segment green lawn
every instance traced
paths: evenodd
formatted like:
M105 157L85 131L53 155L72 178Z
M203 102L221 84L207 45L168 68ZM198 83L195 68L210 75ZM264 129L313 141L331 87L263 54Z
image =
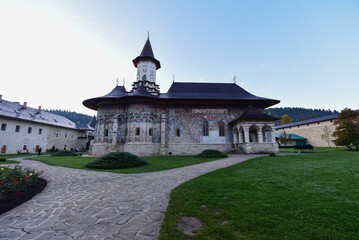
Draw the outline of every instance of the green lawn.
M159 239L224 239L228 240L233 239L359 239L359 152L335 151L329 149L313 154L307 154L257 158L198 177L179 186L171 192L171 197ZM176 228L180 216L195 216L203 223L203 228L193 237L186 236Z
M0 165L13 164L21 163L19 161L7 160L4 162L0 161Z
M121 173L140 173L160 171L181 167L196 164L216 160L220 158L196 158L193 156L165 156L145 157L141 157L149 163L149 165L139 167L123 169L111 169L107 170L101 169L86 168L85 166L88 162L93 161L97 157L83 157L61 156L55 156L57 157L49 156L42 157L35 157L28 160L37 160L49 165L60 166L81 169L97 171L101 171Z

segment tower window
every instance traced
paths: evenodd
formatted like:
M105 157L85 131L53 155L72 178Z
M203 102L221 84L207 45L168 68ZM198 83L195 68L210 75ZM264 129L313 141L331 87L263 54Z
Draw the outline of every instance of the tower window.
M179 137L180 137L180 128L177 128L176 131L176 136Z
M32 131L32 127L29 127L28 129L28 133L31 133Z
M15 132L19 132L20 130L20 125L17 125L15 129Z
M208 122L204 122L203 125L203 136L209 136L208 126Z
M149 130L149 136L152 136L153 134L153 129L151 127Z
M143 75L142 80L145 81L146 81L146 75Z
M140 134L140 128L137 127L135 133L136 136L139 136Z
M39 128L38 133L40 136L42 133L42 128Z
M225 124L223 122L219 122L219 136L221 137L225 136Z

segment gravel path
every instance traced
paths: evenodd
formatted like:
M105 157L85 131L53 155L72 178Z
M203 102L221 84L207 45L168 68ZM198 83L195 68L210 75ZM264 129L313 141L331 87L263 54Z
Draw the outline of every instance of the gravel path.
M231 155L230 158L189 166L165 171L139 174L122 174L81 170L51 166L35 161L18 159L24 167L29 167L45 171L43 178L47 179L48 184L44 191L36 196L31 200L8 212L0 215L0 239L84 239L88 240L95 239L122 239L126 240L135 239L147 240L152 239L157 239L168 203L171 190L182 183L206 173L238 163L260 155Z

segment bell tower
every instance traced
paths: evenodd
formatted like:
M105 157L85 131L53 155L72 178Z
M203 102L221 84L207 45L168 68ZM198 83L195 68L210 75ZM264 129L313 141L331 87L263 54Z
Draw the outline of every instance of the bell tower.
M131 92L135 91L142 84L148 91L150 93L154 95L159 95L159 85L156 84L156 70L161 67L160 62L154 56L150 41L149 36L144 46L140 55L133 60L133 64L137 69L136 83L135 81L132 85L133 87Z

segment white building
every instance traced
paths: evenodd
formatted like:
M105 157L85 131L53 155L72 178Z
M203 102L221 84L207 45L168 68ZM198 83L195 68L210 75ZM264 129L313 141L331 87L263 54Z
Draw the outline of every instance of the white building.
M2 99L2 95L0 95L0 154L11 154L21 152L36 152L40 146L44 152L47 149L51 149L53 146L61 150L63 149L80 148L78 149L86 148L86 144L88 140L86 132L94 130L90 126L82 124L76 124L65 117L44 111L40 107L37 109L28 107L26 101L22 105L16 102L12 102Z

